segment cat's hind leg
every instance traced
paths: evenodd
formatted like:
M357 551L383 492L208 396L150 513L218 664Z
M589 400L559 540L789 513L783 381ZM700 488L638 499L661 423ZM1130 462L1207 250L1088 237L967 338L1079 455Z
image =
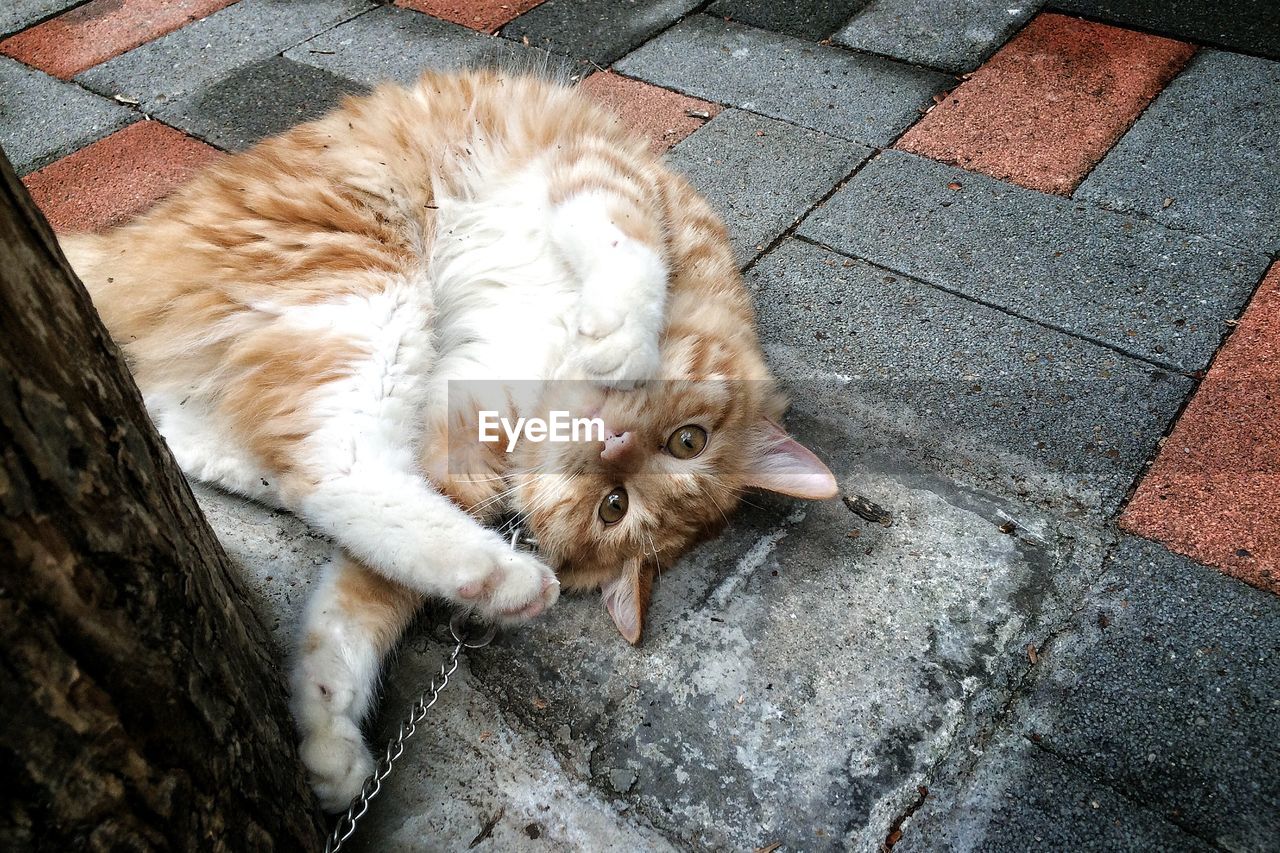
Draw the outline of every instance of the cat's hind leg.
M422 601L421 595L365 568L339 551L324 572L306 607L300 643L292 677L292 704L302 739L300 755L324 809L335 812L346 807L373 768L373 759L361 733L361 724L371 704L383 661Z

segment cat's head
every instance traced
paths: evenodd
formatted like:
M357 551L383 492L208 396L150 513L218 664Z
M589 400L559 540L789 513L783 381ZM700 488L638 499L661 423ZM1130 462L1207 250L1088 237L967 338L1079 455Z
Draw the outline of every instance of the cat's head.
M566 588L601 588L607 608L621 634L633 645L639 641L655 575L668 569L691 546L721 528L748 489L765 489L805 499L827 499L837 494L836 480L824 464L777 425L785 404L759 358L752 333L742 351L719 354L731 362L718 366L707 356L704 338L669 339L663 348L664 375L681 378L652 380L630 390L599 390L586 408L605 425L605 440L525 444L518 457L514 505L537 540L541 554L557 571Z

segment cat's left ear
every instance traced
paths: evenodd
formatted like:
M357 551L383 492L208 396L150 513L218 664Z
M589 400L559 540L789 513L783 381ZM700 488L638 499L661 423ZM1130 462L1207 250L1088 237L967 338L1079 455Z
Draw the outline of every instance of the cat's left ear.
M621 575L601 586L605 606L622 636L633 646L640 642L645 617L651 597L653 576L641 559L635 558L625 562Z
M813 500L823 500L835 497L839 490L835 477L822 461L770 419L762 418L756 429L753 457L747 476L746 485L794 497Z

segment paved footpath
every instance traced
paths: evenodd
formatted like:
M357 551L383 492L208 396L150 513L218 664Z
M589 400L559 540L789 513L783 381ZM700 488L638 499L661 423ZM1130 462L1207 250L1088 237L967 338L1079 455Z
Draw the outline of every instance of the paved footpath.
M709 0L396 0L10 0L0 11L0 143L58 229L99 229L143 209L206 163L332 107L346 92L503 52L567 57L575 78L647 137L722 210L757 302L770 357L797 400L789 424L830 461L847 494L864 494L893 513L890 527L862 521L837 502L807 507L755 498L724 534L662 577L644 647L625 647L591 598L566 600L546 618L471 656L360 832L365 850L510 849L1280 850L1280 264L1280 9L1273 0L1201 3L1148 0ZM200 500L249 577L283 646L325 546L289 517L200 488ZM385 736L445 650L430 612L392 663L374 736Z

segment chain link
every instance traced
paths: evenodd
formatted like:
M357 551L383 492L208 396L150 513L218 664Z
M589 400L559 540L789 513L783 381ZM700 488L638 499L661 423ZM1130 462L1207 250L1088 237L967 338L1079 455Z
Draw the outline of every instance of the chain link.
M440 694L459 665L459 656L464 648L480 648L488 644L494 636L494 626L488 626L479 633L469 632L467 614L459 613L450 620L450 629L456 644L428 687L413 704L409 713L401 723L397 734L389 741L383 754L344 814L339 817L326 842L325 853L336 853L353 834L359 821L367 813L370 802L382 791L382 783L389 775L395 762L403 755L405 742L414 735L427 712L436 702Z

